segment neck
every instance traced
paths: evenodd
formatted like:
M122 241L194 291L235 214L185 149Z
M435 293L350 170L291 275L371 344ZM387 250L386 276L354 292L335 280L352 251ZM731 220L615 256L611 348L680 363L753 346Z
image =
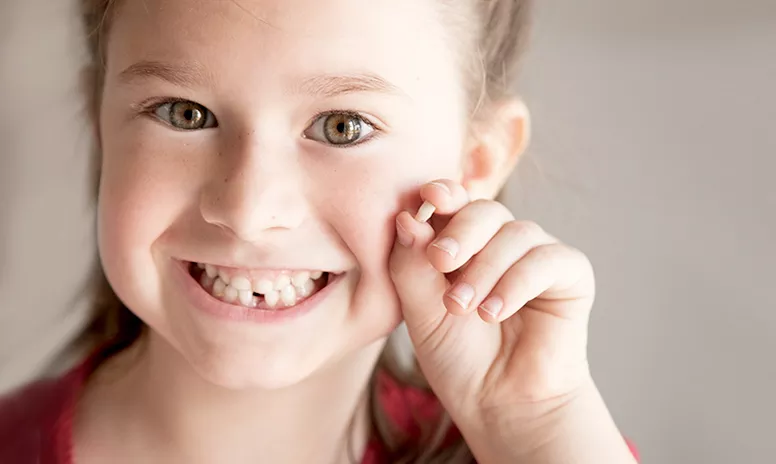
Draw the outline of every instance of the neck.
M116 357L97 372L85 393L76 426L76 449L79 441L104 443L108 437L101 437L102 431L111 431L117 447L131 448L112 454L139 457L139 453L153 453L155 459L137 459L138 462L150 462L164 456L163 462L332 462L349 462L348 455L361 457L369 437L368 409L366 399L368 382L383 345L382 341L350 356L293 386L276 390L233 391L210 384L200 377L175 350L157 336L149 335L147 342Z

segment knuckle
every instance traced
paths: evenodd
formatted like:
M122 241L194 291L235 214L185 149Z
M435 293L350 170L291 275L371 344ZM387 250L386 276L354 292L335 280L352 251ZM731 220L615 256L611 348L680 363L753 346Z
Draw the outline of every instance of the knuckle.
M513 218L511 211L506 206L499 202L493 200L483 199L476 199L469 204L471 208L481 211L490 215L496 215L499 217L505 218L505 220L512 220Z
M537 223L530 221L522 221L514 220L507 223L503 226L504 231L514 238L512 240L535 240L546 234L544 231Z
M498 278L503 272L492 262L477 256L471 263L461 274L460 279L476 287L480 283L484 281L491 281Z

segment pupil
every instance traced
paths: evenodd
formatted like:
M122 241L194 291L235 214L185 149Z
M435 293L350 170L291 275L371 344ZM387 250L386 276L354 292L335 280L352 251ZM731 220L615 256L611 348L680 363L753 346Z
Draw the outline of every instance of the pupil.
M343 133L346 131L345 128L345 123L343 122L339 122L337 126L337 130L341 133Z
M192 120L193 118L193 110L189 109L184 112L184 117L188 120Z

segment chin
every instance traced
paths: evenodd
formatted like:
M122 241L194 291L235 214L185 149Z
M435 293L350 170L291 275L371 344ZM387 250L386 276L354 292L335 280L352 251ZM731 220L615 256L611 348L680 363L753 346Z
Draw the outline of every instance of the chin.
M205 354L199 353L194 360L187 356L187 360L197 374L210 384L230 390L278 390L288 388L302 383L324 367L321 362L315 359L294 357L275 352L257 351L244 348L237 348L230 350L221 349Z

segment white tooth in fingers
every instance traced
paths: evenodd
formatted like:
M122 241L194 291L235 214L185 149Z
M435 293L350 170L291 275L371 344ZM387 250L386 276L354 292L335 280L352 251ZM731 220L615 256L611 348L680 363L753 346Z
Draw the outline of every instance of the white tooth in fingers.
M295 287L301 287L304 283L310 279L310 273L307 271L301 271L294 274L291 279L292 283Z
M309 279L303 283L302 286L297 286L296 288L298 296L305 298L311 295L314 289L315 285L313 281Z
M198 263L196 264L199 269L204 269L202 270L206 269L206 265L202 263Z
M253 292L250 290L239 290L238 293L238 297L241 304L245 306L250 306L253 300ZM234 280L233 283L231 284L234 284Z
M230 285L239 290L245 290L247 291L252 289L251 282L246 277L242 276L236 276L231 279Z
M224 292L224 301L231 303L236 301L239 295L239 291L230 285L227 285L227 286Z
M200 284L205 288L210 288L214 283L215 279L209 276L205 273L203 273L200 278Z
M274 289L279 291L290 285L291 281L290 277L286 274L280 274L276 279L274 283Z
M214 283L213 285L212 294L217 297L222 297L224 294L227 285L226 284L221 278L216 278Z
M316 280L320 278L323 274L322 271L315 271L310 274L311 279Z
M267 279L262 279L255 283L253 288L254 292L265 295L270 292L274 290L274 285L272 281Z
M227 285L230 284L230 277L223 271L219 271L218 274L219 276Z
M290 285L288 285L281 290L281 298L284 304L288 306L293 306L296 302L296 291L294 287Z
M218 276L218 271L216 267L212 265L206 263L205 268L206 273L209 277L214 278Z
M280 296L279 292L273 290L263 295L266 303L270 308L274 308L277 304L279 300Z

